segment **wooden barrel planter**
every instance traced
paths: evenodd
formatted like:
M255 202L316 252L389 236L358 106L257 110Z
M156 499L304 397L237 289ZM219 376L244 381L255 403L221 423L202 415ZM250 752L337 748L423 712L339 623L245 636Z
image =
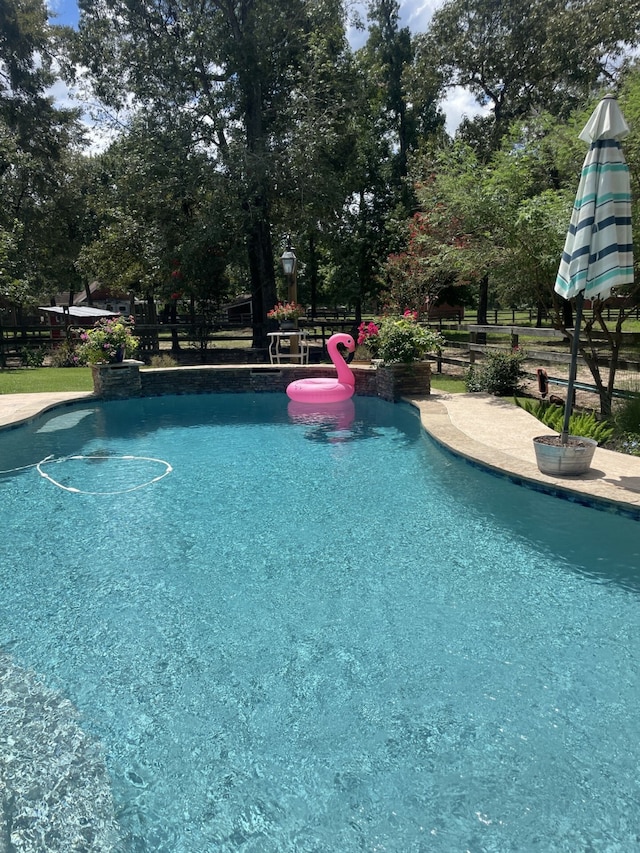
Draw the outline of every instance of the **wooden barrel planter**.
M552 476L578 476L585 473L589 470L597 444L595 440L589 438L569 435L566 443L562 445L560 436L538 436L533 439L538 469L543 473Z

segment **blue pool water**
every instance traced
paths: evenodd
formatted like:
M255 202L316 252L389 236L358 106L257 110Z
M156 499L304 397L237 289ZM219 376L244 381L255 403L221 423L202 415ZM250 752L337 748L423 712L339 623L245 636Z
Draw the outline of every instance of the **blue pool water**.
M477 470L442 451L424 435L411 408L360 398L336 420L289 415L285 395L210 395L81 405L53 411L32 425L0 433L0 481L3 538L0 553L0 648L80 709L82 729L101 743L111 780L123 853L333 853L374 852L630 851L640 844L640 573L640 528L636 522L529 491Z

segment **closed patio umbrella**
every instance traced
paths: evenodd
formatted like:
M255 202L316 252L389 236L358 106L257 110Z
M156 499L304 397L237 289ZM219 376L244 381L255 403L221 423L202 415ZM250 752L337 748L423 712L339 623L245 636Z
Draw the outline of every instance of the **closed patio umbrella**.
M630 181L620 142L630 131L614 97L608 95L600 101L578 138L591 145L584 162L564 248L555 284L555 291L566 299L576 298L576 312L567 397L561 441L567 444L574 385L576 376L583 298L608 298L613 288L633 283L633 258Z

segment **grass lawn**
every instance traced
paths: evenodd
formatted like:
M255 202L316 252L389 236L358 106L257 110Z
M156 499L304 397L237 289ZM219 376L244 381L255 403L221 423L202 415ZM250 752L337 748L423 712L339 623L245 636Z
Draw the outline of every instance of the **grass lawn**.
M47 367L33 369L21 368L0 370L0 394L27 393L66 391L93 391L93 384L90 368L84 367L72 368L58 368ZM466 390L463 378L441 374L432 374L432 388L449 393L460 393Z
M91 369L87 367L80 367L60 368L46 367L44 368L21 368L0 370L0 394L51 392L64 391L93 391Z
M437 390L448 393L466 393L465 379L460 376L451 376L444 374L440 374L432 373L431 380L431 387Z

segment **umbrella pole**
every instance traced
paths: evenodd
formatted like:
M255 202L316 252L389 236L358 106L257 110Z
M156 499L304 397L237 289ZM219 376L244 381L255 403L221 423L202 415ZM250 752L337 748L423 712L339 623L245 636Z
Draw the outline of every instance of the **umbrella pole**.
M568 444L569 424L572 409L574 390L574 385L577 373L577 363L579 347L580 330L584 297L584 290L581 290L576 297L574 333L571 350L571 355L569 377L561 438L561 444Z

